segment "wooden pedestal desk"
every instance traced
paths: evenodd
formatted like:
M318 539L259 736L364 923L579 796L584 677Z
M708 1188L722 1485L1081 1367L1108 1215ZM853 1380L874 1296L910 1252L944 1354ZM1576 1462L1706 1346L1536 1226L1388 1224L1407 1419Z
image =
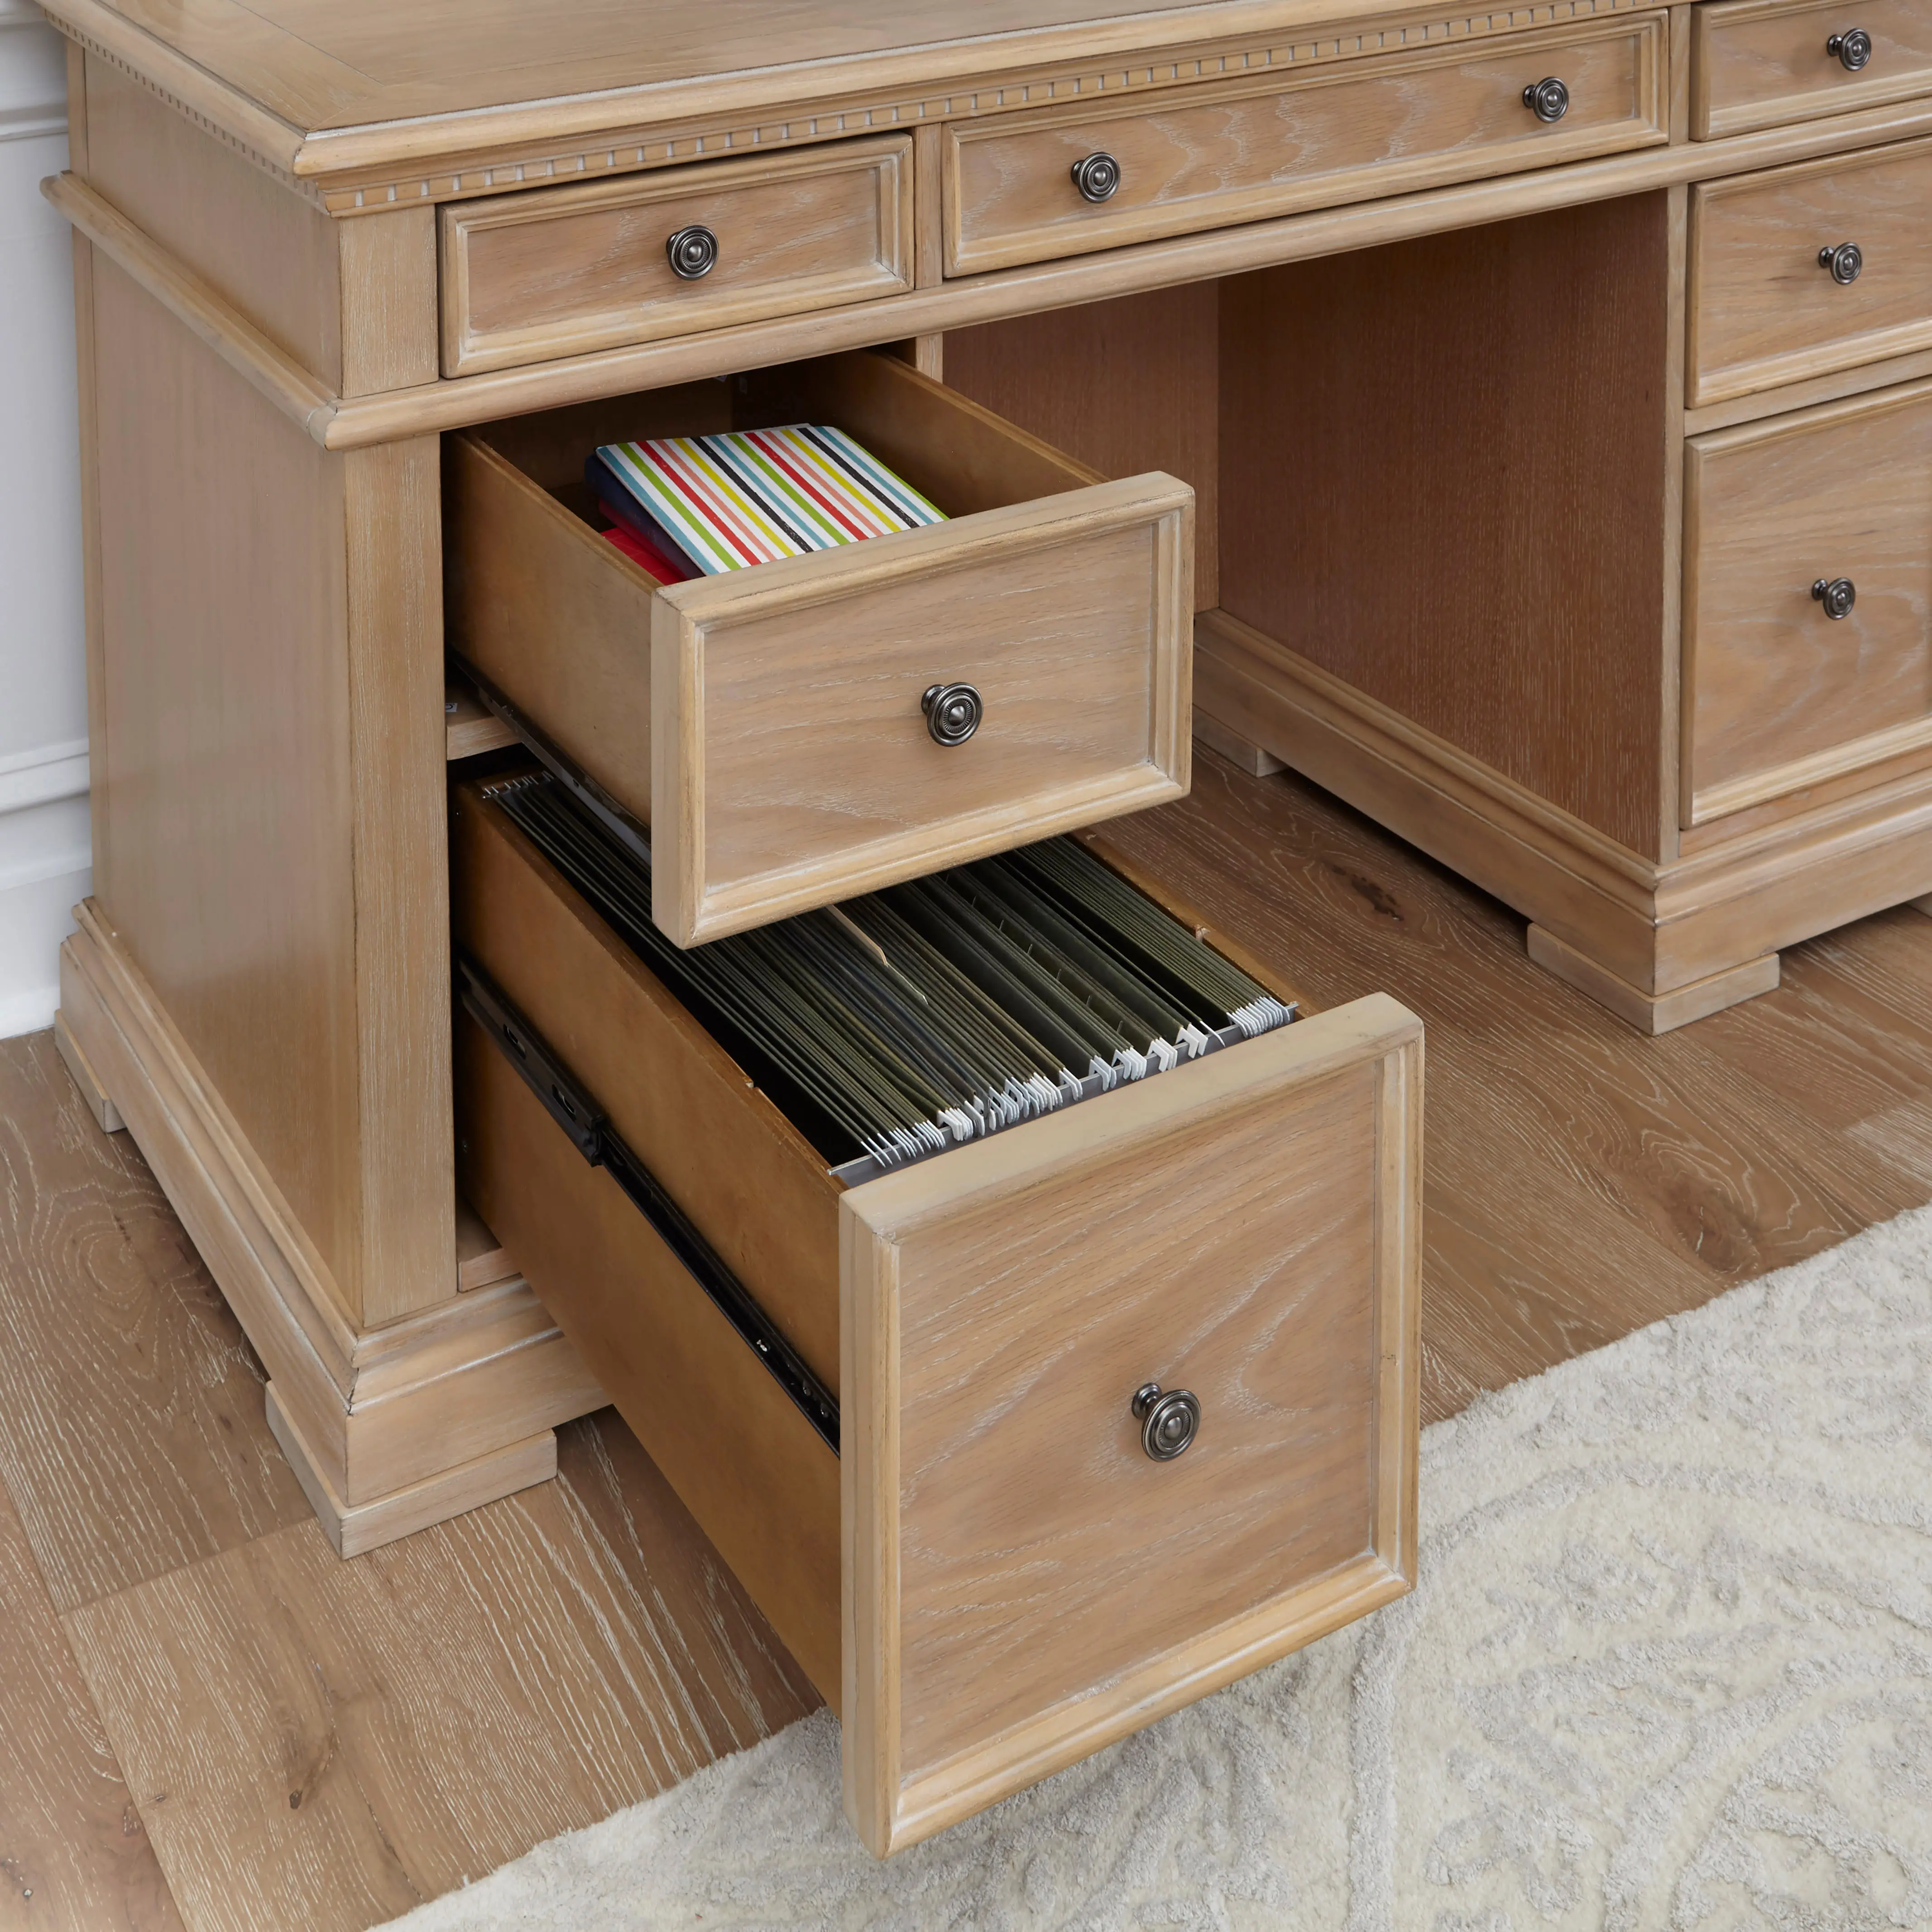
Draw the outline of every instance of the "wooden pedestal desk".
M271 1372L270 1418L338 1548L350 1555L550 1474L555 1425L616 1394L650 1445L656 1346L730 1378L752 1372L652 1316L613 1271L640 1237L452 1009L452 922L561 1035L592 1021L625 1042L627 1103L662 1079L694 1111L634 1124L670 1167L714 1130L751 1155L704 1210L842 1396L842 1452L764 1448L763 1517L716 1500L719 1456L656 1450L845 1720L848 1811L874 1851L890 1851L1402 1590L1413 1576L1420 1029L1377 998L839 1196L726 1061L513 838L448 764L503 742L496 716L445 685L447 640L653 828L655 921L686 944L1181 793L1191 732L1258 772L1292 764L1526 913L1534 957L1641 1028L1676 1026L1775 983L1778 947L1932 885L1932 0L1538 0L1493 13L1331 0L1198 0L1084 18L1078 0L490 9L352 0L44 0L68 42L72 168L46 190L75 227L96 889L64 954L60 1043L104 1122L130 1126ZM1053 1288L1069 1327L1180 1353L1180 1328L1256 1335L1214 1372L1305 1429L1306 1456L1276 1433L1144 1500L1124 1406L1077 1454L1048 1429L982 1456L988 1420L919 1348L944 1329L1027 1360L1054 1354L1040 1302L980 1303L998 1227L1118 1228L1178 1173L1216 1214ZM858 425L953 521L660 594L569 511L571 466L602 438L799 418ZM947 652L1000 679L976 761L920 764L910 698ZM1052 1532L1026 1527L1028 1472L1054 1471ZM1090 1644L1067 1606L1112 1604Z

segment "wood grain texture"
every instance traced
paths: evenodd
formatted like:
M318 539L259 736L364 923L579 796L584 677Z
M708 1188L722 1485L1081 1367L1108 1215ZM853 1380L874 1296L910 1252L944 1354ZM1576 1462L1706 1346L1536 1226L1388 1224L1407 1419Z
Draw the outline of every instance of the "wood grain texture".
M126 1124L78 1041L74 1037L61 1013L57 1010L52 1030L55 1044L81 1098L104 1135L124 1130Z
M271 1926L357 1932L490 1869L554 1833L585 1825L661 1790L797 1712L801 1688L730 1580L711 1568L706 1601L686 1587L668 1601L650 1586L660 1553L617 1555L597 1526L614 1514L601 1496L596 1517L563 1484L549 1484L346 1564L309 1522L90 1606L68 1619L69 1635L185 1916L199 1932L260 1932ZM668 1558L692 1533L672 1505Z
M1932 740L1932 382L1921 382L1700 438L1688 445L1687 527L1688 820L1705 820ZM1814 580L1846 577L1856 584L1857 604L1844 620L1832 620L1811 593Z
M302 1520L307 1509L268 1432L262 1412L262 1372L237 1324L127 1136L102 1135L69 1079L50 1034L37 1034L0 1046L0 1196L13 1204L0 1222L0 1473L56 1606L64 1612Z
M100 0L57 0L50 10L71 32L94 40L298 176L383 169L557 135L580 136L735 115L872 98L888 108L938 89L937 111L998 105L1001 81L1118 78L1120 55L1155 53L1143 87L1186 82L1202 70L1174 50L1198 50L1204 36L1234 37L1234 58L1273 36L1283 58L1310 26L1334 20L1331 1L1267 0L1177 12L1159 0L1131 0L1100 20L1075 0L998 0L966 21L935 0L908 5L870 0L826 14L740 4L697 14L663 0L626 14L622 23L549 2L479 28L470 16L447 8L418 9L402 20L367 3L297 0L265 14L217 0L183 17ZM1414 13L1415 0L1359 0L1352 16L1376 26ZM1358 35L1345 32L1314 50L1333 59L1360 52ZM1480 15L1462 31L1496 32Z
M1384 988L1423 1018L1428 1039L1429 1156L1424 1186L1424 1411L1426 1420L1455 1412L1472 1397L1826 1247L1870 1223L1932 1198L1932 1114L1911 1114L1932 1050L1923 989L1932 982L1932 926L1911 912L1886 914L1786 952L1778 989L1658 1040L1645 1039L1528 959L1522 920L1305 782L1291 776L1257 782L1204 754L1189 801L1114 823L1107 837L1154 874L1185 879L1196 904L1262 956L1286 960L1319 1006Z
M606 1170L591 1168L486 1034L465 1014L457 1022L464 1186L519 1252L530 1279L650 1454L818 1690L836 1706L840 1689L839 1458Z
M1660 850L1660 670L1664 646L1664 364L1670 261L1667 200L1657 194L1233 280L1222 286L1222 608L1644 857ZM1440 452L1481 487L1443 490ZM1283 491L1280 477L1318 470L1322 488Z
M1925 0L1873 0L1852 20L1834 0L1792 5L1789 0L1718 0L1696 8L1694 32L1692 132L1700 140L1757 130L1804 118L1829 116L1932 91L1932 8ZM1848 72L1826 48L1827 38L1852 25L1864 27L1874 40L1873 59L1863 70Z
M0 1922L59 1932L179 1932L182 1923L8 1496L0 1485L0 1686L4 1686L6 1723L0 1727Z
M1219 602L1219 283L1210 281L950 332L946 338L946 384L1106 476L1128 476L1158 470L1186 482L1196 492L1196 608L1210 608Z
M334 226L341 302L342 394L350 396L434 382L438 375L438 268L434 210L406 206Z
M912 139L892 136L679 169L674 172L463 203L442 215L442 370L452 376L891 295L914 286ZM680 279L666 259L668 237L693 224L710 229L717 240L716 265L697 281Z
M1527 931L1527 954L1538 965L1585 992L1642 1034L1653 1036L1670 1031L1775 988L1779 982L1779 955L1773 952L1659 994L1643 990L1622 979L1533 922Z
M690 944L1174 796L1186 788L1192 616L1192 492L1157 472L661 591L652 602L653 919L681 944ZM984 718L971 740L956 747L934 743L920 710L923 691L958 680L982 694Z
M790 1339L816 1374L836 1390L838 1364L836 1216L840 1190L817 1153L512 823L472 784L461 786L452 800L452 888L456 939L562 1056L626 1142Z
M957 276L1433 185L1668 142L1664 18L1652 15L1634 22L1580 25L1520 35L1473 55L1458 49L1382 56L1306 80L1241 79L1126 110L1055 108L948 125L943 151L946 270ZM1120 164L1120 187L1103 203L1088 203L1070 182L1071 167L1096 151L1112 154ZM1566 78L1571 104L1560 122L1544 124L1525 105L1524 91L1552 73Z
M1398 1354L1414 1286L1414 1217L1402 1214L1416 1118L1382 1111L1382 1067L1420 1038L1414 1019L1389 999L1366 999L1214 1058L854 1190L842 1207L843 1455L850 1616L844 1742L848 1814L878 1856L899 1848L1202 1693L1220 1640L1240 1629L1242 1670L1256 1666L1263 1612L1298 1628L1311 1593L1368 1556L1399 1591L1406 1529L1378 1548L1382 1346ZM1195 1390L1203 1405L1199 1438L1180 1460L1156 1465L1142 1452L1129 1399L1146 1380ZM1412 1400L1391 1432L1385 1483L1404 1486L1415 1427ZM1384 1216L1400 1224L1393 1267L1381 1264ZM1120 1562L1121 1524L1132 1522L1136 1561Z
M126 219L194 274L328 390L344 388L343 290L338 268L337 228L327 214L163 100L118 65L90 56L87 68L89 137L84 179Z
M446 1018L450 1010L440 440L430 436L350 454L342 460L346 570L346 657L356 1032L353 1062L358 1111L358 1244L351 1303L364 1325L374 1328L454 1294L450 1081Z
M1695 190L1690 297L1690 404L1700 406L1760 389L1810 380L1835 370L1903 356L1932 344L1932 239L1923 215L1932 194L1932 143L1916 142L1704 185ZM1863 254L1863 270L1850 286L1840 286L1819 262L1820 250L1856 242Z

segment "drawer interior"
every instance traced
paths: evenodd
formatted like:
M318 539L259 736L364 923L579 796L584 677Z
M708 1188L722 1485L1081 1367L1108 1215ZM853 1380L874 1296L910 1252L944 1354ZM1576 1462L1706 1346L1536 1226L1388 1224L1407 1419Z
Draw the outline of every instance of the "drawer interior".
M483 974L524 1048L466 1011L458 1022L458 1168L465 1187L791 1651L845 1721L849 1811L875 1852L895 1850L1401 1591L1412 1571L1415 1155L1420 1116L1419 1028L1379 996L1272 1031L853 1186L477 781L452 799L452 898L458 957ZM633 1156L766 1316L838 1416L830 1433L707 1294L622 1175ZM1150 1378L1198 1391L1206 1420L1198 1450L1168 1468L1144 1454L1128 1397ZM1187 1591L1144 1593L1108 1557L1129 1520L1152 1560L1186 1570ZM626 1154L592 1166L570 1126L594 1112ZM1229 945L1216 944L1286 1002L1294 989ZM560 1114L542 1090L554 1066L578 1110ZM1204 1634L1232 1621L1244 1633L1228 1648ZM1186 926L1192 910L1150 888Z

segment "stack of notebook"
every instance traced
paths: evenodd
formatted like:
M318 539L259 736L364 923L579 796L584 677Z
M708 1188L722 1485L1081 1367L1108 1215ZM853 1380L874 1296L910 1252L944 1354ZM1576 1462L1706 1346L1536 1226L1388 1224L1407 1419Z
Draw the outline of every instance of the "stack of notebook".
M609 538L659 582L669 584L945 520L942 512L848 436L829 426L803 425L601 446L586 463L586 480L614 525Z
M1294 1012L1074 841L1060 838L686 950L674 946L651 922L650 862L598 824L547 773L506 781L488 793L846 1178L854 1182L1141 1078L1288 1022Z

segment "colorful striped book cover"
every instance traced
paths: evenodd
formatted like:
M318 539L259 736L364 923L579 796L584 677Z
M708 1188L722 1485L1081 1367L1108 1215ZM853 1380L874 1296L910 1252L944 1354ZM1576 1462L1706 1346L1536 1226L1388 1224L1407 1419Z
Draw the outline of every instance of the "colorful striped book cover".
M800 426L605 446L597 455L651 519L700 571L712 574L946 520L942 512L848 436L826 425Z

